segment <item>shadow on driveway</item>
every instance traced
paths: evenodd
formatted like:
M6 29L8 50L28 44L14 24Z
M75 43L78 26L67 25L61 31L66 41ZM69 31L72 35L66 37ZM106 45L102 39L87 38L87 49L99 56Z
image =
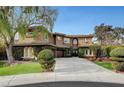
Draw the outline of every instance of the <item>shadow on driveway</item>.
M39 83L29 84L14 86L15 87L124 87L124 84L111 83L97 82L91 82L77 81L62 81L58 82L47 82Z

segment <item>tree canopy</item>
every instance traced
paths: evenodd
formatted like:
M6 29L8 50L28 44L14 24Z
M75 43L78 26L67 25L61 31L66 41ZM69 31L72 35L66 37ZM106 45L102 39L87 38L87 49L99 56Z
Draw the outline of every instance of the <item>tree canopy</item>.
M18 33L23 37L25 36L28 29L30 27L38 25L42 27L39 28L38 26L38 29L42 28L41 31L44 30L46 31L47 28L48 31L52 31L52 29L54 25L55 19L56 21L57 15L58 13L56 9L52 9L51 7L47 7L33 6L34 7L28 6L29 7L25 6L1 6L0 9L0 35L1 37L4 41L5 45L8 58L8 59L10 63L13 61L12 51L12 47L14 43L14 39L17 32Z
M119 41L121 40L124 40L124 28L118 27L113 28L113 26L112 25L108 25L102 24L98 26L95 26L95 35L97 39L101 44L102 45L115 45L123 43Z

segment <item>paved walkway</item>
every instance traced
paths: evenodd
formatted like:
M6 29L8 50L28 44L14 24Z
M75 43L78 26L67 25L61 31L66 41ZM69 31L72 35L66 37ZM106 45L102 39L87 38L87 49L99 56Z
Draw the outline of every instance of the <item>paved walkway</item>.
M18 85L33 84L37 83L52 82L59 82L59 81L63 82L67 81L70 82L74 81L75 82L84 82L90 85L90 84L85 82L89 82L100 82L113 83L124 84L124 74L118 74L116 73L101 67L85 59L77 58L78 57L73 57L71 58L57 58L56 61L55 72L40 73L26 74L19 75L7 76L0 76L0 86L14 86Z

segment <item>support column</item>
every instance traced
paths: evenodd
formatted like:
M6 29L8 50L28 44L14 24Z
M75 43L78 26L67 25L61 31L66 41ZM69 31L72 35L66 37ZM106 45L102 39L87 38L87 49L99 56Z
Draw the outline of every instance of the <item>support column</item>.
M23 52L24 50L23 57L27 56L25 54L25 51L26 53L25 49L24 47L24 49Z
M28 53L27 51L28 55L28 59L30 56L30 46L28 49Z
M24 52L23 56L26 57L28 56L27 50L29 49L26 47L24 48Z
M93 49L92 51L92 56L94 56Z
M91 50L87 49L87 55L90 56L90 51Z

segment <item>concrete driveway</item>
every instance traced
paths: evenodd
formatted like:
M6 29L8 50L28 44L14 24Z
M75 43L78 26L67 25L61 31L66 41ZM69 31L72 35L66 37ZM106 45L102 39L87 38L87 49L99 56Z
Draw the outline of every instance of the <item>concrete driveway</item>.
M70 86L75 85L76 87L76 84L80 86L92 86L98 85L96 86L107 86L108 83L108 86L124 86L124 74L118 74L114 72L113 72L95 64L92 62L88 61L88 60L75 57L70 57L72 58L56 58L56 61L55 72L40 73L26 74L19 75L7 76L0 76L0 86L17 86L15 85L24 86L43 86L45 82L46 84L47 82L46 86L59 86L59 82L61 82L62 86L66 86L66 85L70 84ZM52 83L49 83L50 82ZM62 83L63 82L65 83Z
M87 81L100 82L119 83L124 84L124 74L119 74L109 70L97 65L92 62L87 60L88 59L82 59L80 58L75 57L71 58L60 58L56 59L57 61L55 71L55 76L57 81Z

